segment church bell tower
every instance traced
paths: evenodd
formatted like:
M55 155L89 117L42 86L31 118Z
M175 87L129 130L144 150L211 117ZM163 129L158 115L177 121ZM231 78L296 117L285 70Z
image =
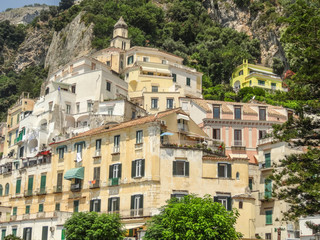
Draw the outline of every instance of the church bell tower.
M127 25L121 16L117 23L114 26L113 35L113 39L111 40L110 47L121 48L119 49L128 50L130 47L130 40L128 37L128 27Z

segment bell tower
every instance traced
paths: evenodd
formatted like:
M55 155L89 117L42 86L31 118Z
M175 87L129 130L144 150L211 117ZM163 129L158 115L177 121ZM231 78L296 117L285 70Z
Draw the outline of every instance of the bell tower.
M117 23L114 26L113 35L113 39L111 40L110 47L121 48L119 49L128 50L130 47L130 40L128 37L128 27L127 25L121 16Z

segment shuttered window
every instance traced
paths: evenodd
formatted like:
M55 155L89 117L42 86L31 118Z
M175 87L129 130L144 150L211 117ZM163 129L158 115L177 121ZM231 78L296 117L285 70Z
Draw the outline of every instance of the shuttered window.
M73 212L79 212L79 200L75 200L74 203L74 207Z
M173 176L189 176L189 163L188 161L180 160L176 160L178 161L173 161Z
M94 200L90 200L90 212L100 212L101 208L101 199L92 199Z
M33 187L33 176L29 176L28 181L28 191L31 191L32 193Z
M113 198L109 198L108 201L108 212L113 212L111 213L118 212L120 209L120 198L118 197L111 197Z
M271 154L270 153L266 153L265 156L265 168L270 168L271 166Z
M140 159L132 161L132 178L139 177L144 177L145 173L145 159Z
M232 173L232 169L231 164L225 163L218 163L218 177L225 178L231 178Z
M15 215L13 216L17 215L17 207L13 207L13 210L12 215Z
M42 240L47 240L48 238L48 226L43 226L42 229Z
M266 216L266 223L267 225L272 224L272 210L269 210L265 212Z
M109 168L109 179L116 178L121 178L121 176L122 164L112 164L114 165L110 165Z
M43 212L43 204L39 204L39 212Z
M222 204L226 209L226 210L231 211L232 209L232 200L231 196L215 196L214 198L214 202L218 202Z
M17 179L16 184L16 194L20 194L21 190L21 179Z
M135 195L131 196L131 216L142 216L143 214L143 195L141 194L137 195Z
M95 167L94 170L94 178L92 179L96 180L100 180L100 167Z

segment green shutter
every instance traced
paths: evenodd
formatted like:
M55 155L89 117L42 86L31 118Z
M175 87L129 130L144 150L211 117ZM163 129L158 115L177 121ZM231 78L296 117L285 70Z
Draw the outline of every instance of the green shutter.
M216 196L214 196L214 202L218 202L218 197Z
M61 234L61 240L65 240L65 229L62 229Z
M13 211L12 215L15 215L13 216L17 215L17 207L13 207Z
M117 197L116 208L117 211L121 210L120 209L120 197Z
M232 169L231 164L227 164L227 177L230 178L231 178L232 174Z
M139 205L142 210L143 208L143 195L140 195L140 200Z
M134 203L135 195L134 195L132 196L131 197L131 208L129 209L134 209Z
M60 203L56 203L55 207L55 211L60 211Z
M118 173L118 178L121 178L122 168L122 164L119 164Z
M141 176L144 177L145 173L145 159L142 159L141 162Z
M97 212L100 212L101 210L101 199L98 199L98 207Z
M40 190L41 189L45 189L46 185L46 175L42 175L41 178Z
M17 236L17 229L15 228L12 229L12 234L13 236Z
M93 210L94 201L92 200L90 200L90 212L94 211Z
M113 177L113 165L110 165L109 168L109 179L112 179Z
M1 184L0 185L0 196L4 195L3 194L3 188Z
M267 198L271 198L272 196L272 180L268 179L265 179L265 197Z
M108 201L108 211L110 212L111 211L112 199L113 198L109 198Z
M136 174L136 160L135 160L133 161L132 162L132 178L136 177L135 172Z
M231 197L227 197L227 210L230 211L232 210L232 198Z
M33 176L30 176L28 182L28 191L32 191L33 189Z
M30 212L30 205L27 205L26 208L26 214L29 214Z
M271 166L271 155L272 154L268 153L266 154L265 155L265 168L270 168Z
M176 170L176 161L173 161L173 176L177 175Z
M43 204L39 204L39 212L43 212Z
M75 200L74 203L74 212L79 212L79 200Z
M189 162L186 161L185 164L185 176L189 176Z
M249 178L249 187L251 191L253 188L253 179L251 178Z
M1 240L5 240L4 239L6 235L6 229L2 229L2 235Z
M269 210L265 212L266 214L266 224L272 224L272 210Z
M47 240L48 238L48 226L43 226L42 229L42 240Z
M16 184L16 194L19 194L21 191L21 179L17 179Z

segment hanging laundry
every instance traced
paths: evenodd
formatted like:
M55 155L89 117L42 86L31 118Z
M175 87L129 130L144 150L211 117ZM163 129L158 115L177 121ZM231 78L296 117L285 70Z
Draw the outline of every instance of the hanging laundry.
M81 152L78 152L76 156L76 160L77 162L81 162L82 160Z

